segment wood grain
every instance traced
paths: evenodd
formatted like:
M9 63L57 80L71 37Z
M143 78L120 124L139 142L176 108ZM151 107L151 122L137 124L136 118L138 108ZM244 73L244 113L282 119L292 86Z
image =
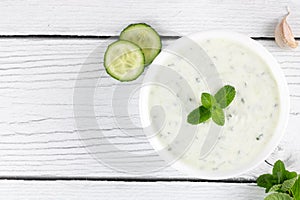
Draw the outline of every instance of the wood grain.
M48 177L52 176L77 177L109 177L174 178L187 178L189 177L169 167L152 172L140 174L121 172L106 166L96 160L87 150L85 145L97 146L101 140L98 154L109 158L109 162L115 167L125 166L131 168L138 168L162 161L158 156L149 156L153 151L143 134L141 128L134 128L130 126L120 129L114 118L122 118L128 121L132 120L138 127L139 119L137 107L138 103L137 98L133 98L129 106L131 111L130 120L125 116L119 115L115 117L110 105L113 91L118 82L108 77L102 66L102 57L105 47L112 39L17 39L0 39L0 128L1 132L0 151L0 176L4 177L21 176L39 176ZM285 137L275 151L268 160L272 163L279 158L285 161L289 168L300 171L300 147L297 142L300 138L298 133L300 116L300 65L300 51L284 51L278 48L273 41L259 41L271 52L280 63L288 81L291 95L291 111L289 124ZM83 84L79 86L85 91L95 88L94 104L79 104L75 107L83 112L80 116L74 116L74 88L78 82ZM94 108L99 127L86 127L79 131L75 125L76 118L83 121L92 118L89 111ZM237 178L252 179L258 174L270 171L270 166L264 163L256 169ZM106 147L113 144L120 149L124 149L131 153L131 157L123 158L119 151L111 151ZM163 40L164 45L169 44L173 39ZM98 81L96 86L90 85L90 80ZM78 132L91 136L83 139ZM128 84L130 85L139 84L137 81ZM104 133L102 137L98 136L100 132Z
M262 199L265 195L263 190L252 184L219 183L206 183L184 182L127 182L75 181L0 181L0 197L7 200L32 199L47 200L56 199L54 200L67 199L83 199L96 200L116 199L114 200L125 199L140 199L145 200L160 199L162 198L166 200L170 199L196 199L200 200L205 199L221 200L226 199L244 200L255 199Z
M172 1L164 1L156 0L148 1L130 0L126 1L108 0L99 1L95 0L78 1L80 0L62 1L56 0L43 2L39 1L8 0L0 1L0 35L70 35L93 36L114 36L119 35L120 31L129 24L139 22L149 23L157 29L161 35L175 36L189 34L195 32L216 29L226 29L241 32L254 37L273 37L275 25L281 17L287 13L286 6L290 7L292 14L289 19L289 21L297 37L300 37L300 15L299 11L300 7L296 0L252 0L248 1L222 0L218 0L200 1L194 0L187 2L178 0Z

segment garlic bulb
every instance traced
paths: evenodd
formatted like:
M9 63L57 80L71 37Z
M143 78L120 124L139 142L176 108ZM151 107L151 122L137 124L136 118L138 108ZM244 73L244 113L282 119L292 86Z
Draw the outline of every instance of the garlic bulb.
M277 26L275 30L275 40L279 47L284 48L295 48L298 46L298 42L295 39L291 29L288 23L287 22L287 17L289 16L290 12L288 12L288 13L280 22Z

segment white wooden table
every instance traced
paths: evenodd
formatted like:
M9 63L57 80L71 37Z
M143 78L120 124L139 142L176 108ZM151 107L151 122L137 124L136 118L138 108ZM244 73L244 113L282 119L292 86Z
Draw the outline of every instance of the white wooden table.
M278 48L274 41L274 28L279 18L286 14L286 6L290 6L292 14L288 20L297 38L300 39L300 6L287 0L261 0L237 1L231 0L199 1L193 0L188 3L182 0L170 1L155 0L147 1L129 0L125 1L107 0L64 1L56 0L51 1L1 0L0 5L0 176L0 199L235 199L239 200L254 199L264 199L264 190L255 186L255 179L259 174L268 172L272 169L267 162L272 163L278 159L282 159L289 169L300 171L300 50L288 51ZM110 90L118 83L105 74L102 65L104 48L98 48L107 42L112 42L124 27L134 22L145 22L156 28L162 37L164 47L180 36L195 32L216 29L227 29L240 32L250 36L266 47L280 63L289 85L291 100L291 107L289 123L284 137L280 144L267 160L254 170L232 179L219 181L206 181L187 176L169 167L150 173L138 175L116 171L100 163L88 152L80 138L75 123L76 118L85 120L91 117L87 115L74 117L74 106L87 111L91 106L95 107L97 119L103 122L99 129L88 128L82 131L92 135L102 131L107 139L118 147L134 151L147 163L156 162L158 158L147 157L151 147L146 140L139 140L122 132L114 122L114 114L109 110ZM73 95L78 75L82 75L79 81L102 80L103 84L98 87L99 91L94 105L74 105ZM116 164L143 167L143 163L133 160L127 161L119 157L117 152L106 152ZM141 134L141 129L130 130L136 136ZM85 139L91 142L98 140L96 136ZM90 70L82 70L82 65L88 65ZM132 117L138 119L136 112ZM94 57L87 59L92 55L99 55Z

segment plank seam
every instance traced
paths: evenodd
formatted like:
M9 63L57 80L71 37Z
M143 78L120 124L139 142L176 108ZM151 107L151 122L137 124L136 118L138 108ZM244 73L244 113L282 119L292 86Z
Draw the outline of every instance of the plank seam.
M24 39L32 38L41 39L79 39L117 39L120 37L118 36L112 36L104 35L106 36L88 35L50 35L38 34L36 35L32 34L28 35L0 35L0 38L6 38L19 39L17 38ZM163 39L176 39L182 36L159 36Z
M55 35L37 34L31 34L27 35L0 35L0 40L1 38L24 39L40 39L64 39L107 39L109 38L114 39L118 39L118 36L111 36L105 35L101 36L93 35ZM272 37L251 37L252 39L257 40L273 40L276 38ZM163 39L177 39L183 36L171 36L165 35L160 37ZM296 37L295 39L300 41L300 37Z
M217 180L211 180L192 178L129 178L115 177L117 178L109 177L100 177L102 178L94 177L67 177L59 176L55 177L23 176L0 176L0 181L3 180L11 180L32 181L97 181L118 182L197 182L218 183L235 183L254 184L257 182L254 180L250 180L252 179L246 180L237 180L233 179Z

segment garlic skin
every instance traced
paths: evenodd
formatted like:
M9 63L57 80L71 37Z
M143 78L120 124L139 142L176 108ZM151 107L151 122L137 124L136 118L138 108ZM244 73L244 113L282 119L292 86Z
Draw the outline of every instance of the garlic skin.
M275 40L277 44L279 47L287 49L288 48L296 48L298 47L298 43L295 39L291 29L288 23L287 22L287 17L289 16L290 12L288 12L288 13L280 22L276 27L275 32Z

